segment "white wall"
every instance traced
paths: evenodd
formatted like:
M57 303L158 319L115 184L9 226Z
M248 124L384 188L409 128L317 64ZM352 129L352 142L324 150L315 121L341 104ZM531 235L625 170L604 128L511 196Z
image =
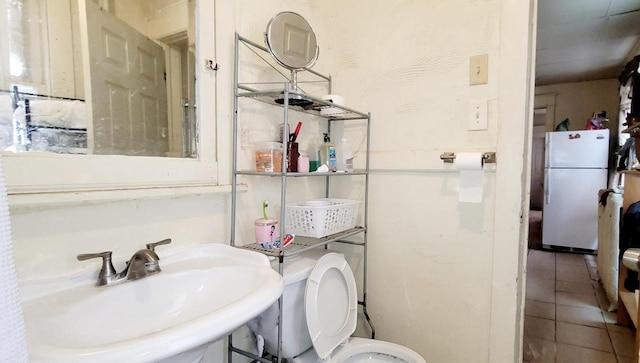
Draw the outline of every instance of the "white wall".
M148 7L149 9L148 1L130 1L116 0L114 3L115 7L115 11L114 15L134 28L139 32L146 35L149 35L149 20Z
M54 2L49 1L47 4L47 38L49 58L50 76L49 89L39 91L43 93L63 97L78 98L83 97L76 89L77 79L76 70L74 66L74 53L69 51L74 45L72 22L75 17L71 10L71 2L68 0Z
M115 15L141 33L155 40L163 38L187 30L189 19L188 7L189 0L140 0L136 1L124 0L115 0Z
M228 26L260 44L266 23L278 11L292 10L306 17L316 31L321 50L315 70L332 75L334 82L333 92L346 96L347 106L372 113L372 165L369 231L369 307L379 338L410 346L432 362L505 362L519 359L518 344L520 331L518 298L521 285L518 274L523 250L519 242L522 188L526 183L523 175L528 93L529 3L507 1L416 1L390 2L351 1L338 3L309 1L273 1L267 2L235 1L235 23ZM466 205L457 202L458 175L444 168L439 158L441 151L498 151L498 171L486 175L483 205ZM250 237L250 222L258 216L260 198L273 198L262 180L244 178L250 190L239 202L250 211L239 216L245 227L240 229L239 236ZM471 132L466 130L469 99L488 99L489 109L489 131ZM489 85L468 86L468 57L482 53L489 53ZM346 127L345 134L362 155L362 136L355 127ZM232 44L220 43L218 58L223 66L232 60L223 54ZM362 193L358 186L344 185L340 193L352 196ZM241 124L256 118L245 111ZM247 112L264 112L264 105ZM261 132L251 129L249 134L259 137ZM277 125L279 116L275 115L271 126ZM355 158L362 167L363 158Z
M521 312L523 251L521 223L526 148L530 35L529 13L532 5L518 0L374 2L359 0L338 3L319 1L225 1L216 2L216 59L223 65L218 74L218 127L220 180L229 181L230 157L231 84L233 31L237 29L241 34L260 43L267 21L279 11L293 10L306 17L318 33L321 51L316 71L333 74L334 92L347 96L347 106L372 112L372 169L370 197L369 311L376 326L379 338L410 346L431 362L506 362L520 359ZM170 200L134 201L33 212L14 213L12 218L18 271L22 279L80 269L75 257L79 253L114 249L122 259L150 240L174 237L174 243L226 242L229 235L229 196L209 196ZM498 168L486 174L483 204L462 204L457 201L458 174L444 167L438 156L442 151L498 151ZM251 240L251 221L258 217L261 199L279 200L275 181L244 178L250 191L240 196L239 241ZM467 131L468 101L487 98L489 106L489 130L476 132ZM468 85L468 57L483 53L489 54L489 84L472 87ZM290 197L294 198L314 189L314 183L299 181ZM318 134L321 125L305 120L305 139ZM343 185L342 195L362 196L362 188ZM346 128L350 140L362 139L355 129ZM243 163L250 163L250 150L244 150ZM279 123L275 115L269 128Z
M619 83L617 79L607 79L603 80L578 82L541 86L535 88L536 96L546 94L556 94L555 121L555 126L566 118L570 120L570 130L582 130L586 129L586 123L593 113L603 110L607 111L607 116L610 120L608 127L612 130L612 136L616 133L618 128L619 92Z
M535 87L536 100L555 98L555 111L553 115L547 115L547 130L551 131L558 124L568 117L570 121L570 130L585 130L587 122L594 112L606 111L609 121L606 127L610 129L610 144L609 153L610 157L609 168L609 184L614 183L615 158L613 153L617 150L618 140L620 99L619 92L619 82L617 79L576 82Z
M214 195L138 201L126 201L101 204L78 205L73 207L55 208L37 211L12 208L11 215L16 266L20 280L26 280L63 275L85 269L99 271L100 261L80 262L76 260L76 254L106 251L113 251L114 261L120 264L147 243L166 238L173 238L173 244L161 247L166 250L183 245L210 242L224 243L228 240L229 221L228 223L229 195ZM162 253L159 247L158 253Z

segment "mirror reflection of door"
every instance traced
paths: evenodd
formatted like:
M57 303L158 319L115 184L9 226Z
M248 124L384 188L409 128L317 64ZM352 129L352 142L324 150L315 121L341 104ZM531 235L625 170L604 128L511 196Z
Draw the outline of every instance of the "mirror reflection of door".
M196 97L195 86L195 50L189 42L188 32L184 31L177 33L165 38L160 39L164 47L166 56L169 123L170 135L170 150L168 156L181 157L197 157L197 132L195 118L195 101Z
M195 114L194 38L195 0L13 0L0 2L0 78L0 149L18 152L27 151L181 157L197 157L197 138ZM20 102L11 104L16 93ZM86 12L93 9L93 15Z
M168 149L168 126L164 52L163 48L92 1L87 1L86 6L86 42L88 53L88 68L90 77L85 77L86 96L94 123L90 135L89 144L95 154L112 154L117 153L129 155L164 156Z

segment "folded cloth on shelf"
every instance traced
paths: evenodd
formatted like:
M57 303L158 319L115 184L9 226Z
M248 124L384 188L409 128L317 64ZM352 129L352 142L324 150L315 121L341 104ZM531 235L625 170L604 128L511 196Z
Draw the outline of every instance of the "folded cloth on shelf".
M31 124L35 126L43 126L84 129L87 128L85 103L81 101L55 100L30 100L29 103L30 108ZM24 101L20 101L18 109L15 112L14 117L21 119L25 119L25 106Z

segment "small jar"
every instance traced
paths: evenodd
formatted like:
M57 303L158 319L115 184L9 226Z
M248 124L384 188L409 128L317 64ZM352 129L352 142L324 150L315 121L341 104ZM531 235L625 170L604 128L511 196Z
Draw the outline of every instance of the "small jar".
M263 142L255 144L255 153L256 171L261 172L273 172L278 173L282 172L282 144L273 142Z
M301 153L297 161L297 171L301 173L305 173L309 172L309 158L306 153Z

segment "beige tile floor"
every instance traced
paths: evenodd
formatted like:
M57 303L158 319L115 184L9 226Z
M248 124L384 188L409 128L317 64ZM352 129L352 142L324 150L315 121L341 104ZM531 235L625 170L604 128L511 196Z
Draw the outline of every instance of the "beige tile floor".
M615 325L616 313L607 311L609 303L601 286L596 280L596 256L535 250L530 250L528 255L524 331L524 363L636 363L633 357L635 330Z

